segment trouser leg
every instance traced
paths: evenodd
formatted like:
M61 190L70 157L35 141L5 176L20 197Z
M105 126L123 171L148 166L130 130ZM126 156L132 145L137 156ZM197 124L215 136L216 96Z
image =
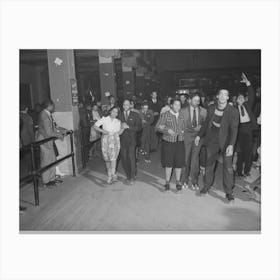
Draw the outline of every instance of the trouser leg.
M128 158L130 173L130 178L134 178L136 175L136 166L135 149L136 147L134 145L130 145L129 148L128 154Z
M237 174L241 176L243 174L244 156L246 144L246 142L245 144L246 138L242 132L239 132L238 139L238 147L239 149L237 155L237 164L236 162L237 170Z
M56 159L55 153L53 149L52 144L50 145L47 144L41 145L41 167L47 166L57 160ZM42 180L44 184L45 184L51 181L55 180L55 171L56 171L55 167L50 168L42 173Z
M244 172L245 174L249 174L251 168L252 160L252 153L253 145L252 135L248 133L246 136L244 136L246 140L243 142L245 142L243 158L244 160Z
M185 165L183 169L183 176L182 181L186 183L188 183L189 179L190 169L191 157L192 147L192 143L187 142L184 143L185 147Z
M217 159L219 152L219 147L218 143L210 143L209 146L206 147L206 163L204 181L204 188L202 188L206 191L208 191L212 185L214 181L214 177L215 167Z
M224 190L226 194L232 194L232 192L234 184L234 176L232 164L233 157L231 156L226 156L224 152L223 157L223 184Z
M128 147L121 147L121 160L123 168L127 178L128 179L130 180L131 179L130 174L130 169L128 159Z
M191 160L190 169L190 175L189 175L191 183L196 184L197 184L198 180L199 170L199 156L201 148L201 145L196 146L193 141L192 146Z

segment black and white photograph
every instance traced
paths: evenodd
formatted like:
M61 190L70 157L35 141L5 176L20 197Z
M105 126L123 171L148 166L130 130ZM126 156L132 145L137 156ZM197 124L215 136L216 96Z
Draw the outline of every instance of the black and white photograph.
M22 49L19 54L20 72L19 98L20 136L20 230L27 231L261 231L261 50L174 50L133 49L128 50L108 49L97 50L47 49Z
M280 51L280 1L276 0L58 0L0 0L0 280L255 280L280 280Z

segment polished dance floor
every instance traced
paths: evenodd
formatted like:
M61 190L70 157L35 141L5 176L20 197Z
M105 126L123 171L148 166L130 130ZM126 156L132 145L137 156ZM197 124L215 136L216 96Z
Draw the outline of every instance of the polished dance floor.
M141 158L138 164L137 182L132 186L123 184L124 177L120 163L119 170L120 181L111 185L106 184L105 164L101 158L96 157L88 164L88 168L76 178L69 176L64 179L64 183L55 189L46 189L40 188L40 206L36 207L33 204L33 186L25 186L21 191L21 204L27 207L27 211L20 217L20 231L27 231L150 231L253 231L258 232L261 228L261 207L260 203L248 195L242 187L247 183L237 180L234 192L236 198L234 204L228 204L224 197L221 184L222 180L220 163L217 167L217 174L214 187L206 197L198 197L194 191L188 189L179 194L175 193L175 184L170 185L174 191L163 193L164 172L159 163L159 153L152 153L152 163L145 163Z

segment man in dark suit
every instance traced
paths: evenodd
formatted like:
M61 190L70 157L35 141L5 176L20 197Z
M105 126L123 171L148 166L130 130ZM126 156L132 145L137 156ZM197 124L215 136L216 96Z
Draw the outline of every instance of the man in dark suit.
M40 114L38 122L38 132L37 139L38 141L52 137L56 137L62 141L64 137L64 134L56 129L56 126L52 114L54 112L55 108L54 102L51 100L44 101L42 107L44 108ZM55 148L54 141L49 141L41 145L40 144L41 156L41 167L46 166L56 161ZM43 184L47 187L57 186L57 184L63 181L56 179L56 167L51 167L42 173L42 178Z
M195 138L200 130L202 125L206 119L207 113L206 109L199 106L200 102L200 97L198 93L194 93L196 94L191 94L190 99L190 105L182 109L182 113L184 117L185 125L184 139L185 149L185 167L182 173L182 177L183 187L186 188L190 187L195 190L199 189L198 188L199 162L199 155L202 145L202 141L196 146L194 142Z
M225 89L221 89L218 94L217 99L217 103L209 107L207 113L207 118L200 131L195 139L195 144L199 145L200 139L204 137L204 144L206 148L207 159L206 160L206 167L204 181L204 187L200 190L199 194L204 194L208 192L214 181L214 177L215 165L220 153L223 158L223 185L228 201L234 200L233 191L234 181L234 177L232 163L234 146L236 141L238 131L239 119L239 115L237 109L228 104L229 96L229 91Z
M153 151L157 150L159 142L159 136L155 128L156 125L159 118L160 113L163 106L162 102L158 99L157 92L155 91L153 91L151 95L151 98L149 102L149 109L151 109L154 113L154 120L151 126L151 146L150 150Z
M127 184L131 184L136 178L136 134L141 128L141 119L138 113L131 111L131 103L129 99L125 99L123 103L123 112L120 113L119 118L122 123L122 127L124 130L120 137L121 147L121 159L124 170L127 178L126 181Z
M34 131L34 127L32 118L28 113L28 107L24 104L20 104L20 125L21 123L20 130L20 138L21 144L22 146L26 146L33 142L34 142L35 138ZM20 163L21 170L20 168L21 177L23 177L29 173L31 172L31 153L30 149L23 149L21 150L20 159L21 159Z
M242 78L241 83L246 84L247 88L247 94L242 92L238 93L237 100L237 108L239 112L240 119L239 130L237 140L237 146L238 150L237 157L237 176L249 176L252 162L253 142L253 131L258 128L255 116L253 112L253 107L255 100L255 92L250 82L244 73L242 73ZM243 165L244 167L244 174L243 171Z

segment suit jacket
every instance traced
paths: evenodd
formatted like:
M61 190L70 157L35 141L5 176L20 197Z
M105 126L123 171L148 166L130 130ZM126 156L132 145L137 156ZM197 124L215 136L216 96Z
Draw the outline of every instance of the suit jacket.
M22 127L20 133L20 137L22 145L27 145L33 142L34 142L34 129L32 117L29 114L20 112L20 116Z
M141 128L142 122L140 117L138 113L131 111L130 111L127 122L125 119L124 112L121 112L119 116L120 121L123 123L125 123L124 122L128 124L129 128L124 130L120 137L121 144L123 147L131 145L136 145L136 134Z
M39 116L38 123L38 131L37 140L40 140L45 139L51 137L58 137L61 135L58 131L57 133L51 118L44 109L40 114ZM50 141L44 144L44 145L49 148L53 148L53 141Z
M156 103L152 103L154 102L151 100L149 102L149 109L151 109L154 113L156 112L159 114L156 116L154 116L154 120L152 124L153 125L155 125L157 122L158 121L160 112L163 106L162 102L161 102L158 98Z
M250 123L246 125L243 129L245 129L247 133L252 133L253 130L258 129L258 124L257 126L256 118L253 112L253 108L255 101L255 92L251 84L249 87L248 85L248 101L243 103L243 105L245 108L250 118ZM238 111L239 113L239 110Z
M185 128L184 139L185 143L189 143L193 141L194 139L198 134L198 132L193 129L191 119L191 115L190 106L184 107L181 111L183 115L185 123ZM206 119L207 114L207 110L202 107L199 106L198 109L198 118L197 123L202 126Z
M221 125L219 131L219 141L220 148L223 152L229 144L235 146L238 131L239 119L239 113L237 109L231 105L228 104L224 110L223 116L221 121ZM207 111L207 116L205 121L198 135L200 138L204 138L204 144L207 146L211 139L212 132L211 134L212 123L214 116L216 105L211 105Z
M142 123L142 127L145 127L152 124L154 120L154 114L152 110L148 109L147 113L145 115L144 113L141 109L139 113L139 114L141 118L142 121L145 120L146 122L147 123L143 123L143 121Z

